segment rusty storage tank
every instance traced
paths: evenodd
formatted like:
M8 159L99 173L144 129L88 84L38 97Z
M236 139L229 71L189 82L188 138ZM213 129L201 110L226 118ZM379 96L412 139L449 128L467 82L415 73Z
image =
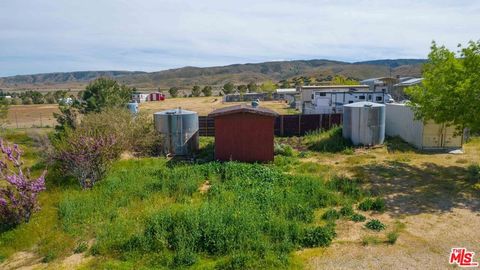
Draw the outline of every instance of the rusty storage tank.
M179 109L168 110L154 113L154 120L155 128L163 137L163 151L165 154L176 155L190 155L199 149L199 128L198 115L196 112L185 110L179 108Z
M358 102L344 105L343 120L343 137L351 140L354 145L362 145L369 146L383 144L385 137L385 105L371 102Z

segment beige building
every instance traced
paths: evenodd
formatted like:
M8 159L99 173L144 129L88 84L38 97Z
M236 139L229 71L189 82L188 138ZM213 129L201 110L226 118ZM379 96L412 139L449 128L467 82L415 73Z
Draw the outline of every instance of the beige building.
M422 150L445 150L462 148L463 142L463 135L457 135L455 126L450 126L444 123L440 124L436 123L433 121L426 121L416 120L412 109L404 104L393 103L391 104L386 104L386 113L385 132L387 136L399 136L405 141Z

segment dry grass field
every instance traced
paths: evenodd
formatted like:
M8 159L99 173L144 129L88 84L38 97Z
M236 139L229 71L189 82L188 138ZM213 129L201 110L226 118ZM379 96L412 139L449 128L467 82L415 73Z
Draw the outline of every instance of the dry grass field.
M7 127L12 128L25 128L48 127L53 127L57 123L52 113L59 112L57 104L43 104L39 105L14 105L9 108ZM142 103L140 106L140 110L152 113L163 110L172 109L180 107L184 109L195 111L199 113L199 115L207 115L212 111L219 108L240 104L248 102L222 102L222 97L200 97L196 98L174 98L159 102L152 102ZM289 108L286 103L279 101L267 101L265 102L261 102L261 106L269 108L281 114L289 114L296 113L295 110Z
M296 256L310 269L448 269L454 267L448 263L450 249L456 247L464 247L479 254L480 250L480 190L469 184L467 166L480 163L480 140L476 139L464 146L465 153L460 155L444 153L423 153L408 147L404 149L396 149L390 145L374 149L356 149L354 154L326 154L316 153L306 159L302 159L302 166L313 164L321 164L328 168L328 174L341 174L362 180L373 193L385 198L387 207L384 213L366 213L367 219L375 218L380 220L388 226L385 232L375 232L365 229L363 224L341 219L337 223L337 238L329 248L309 249L297 252ZM386 233L394 230L399 232L398 241L392 245L387 243ZM319 173L326 174L322 169ZM480 260L476 254L476 261Z
M146 111L152 113L159 111L170 109L178 108L179 107L183 109L190 110L197 112L200 116L207 115L211 112L216 109L235 105L240 104L249 104L249 102L223 102L221 97L197 97L193 98L174 98L168 99L168 97L165 101L153 102L148 102L140 104L140 111ZM285 102L277 101L266 101L260 103L260 106L266 107L271 109L281 114L291 114L295 112L294 110L290 109Z
M10 106L8 114L8 120L7 127L12 128L21 128L44 127L52 127L57 123L52 113L59 112L58 105L54 104L42 104L40 105L18 105Z

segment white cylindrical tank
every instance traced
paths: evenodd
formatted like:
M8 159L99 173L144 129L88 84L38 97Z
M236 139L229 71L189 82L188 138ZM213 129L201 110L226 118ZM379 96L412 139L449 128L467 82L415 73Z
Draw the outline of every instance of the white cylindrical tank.
M163 141L163 151L165 154L178 155L189 155L195 152L199 147L199 128L198 115L196 112L179 109L173 109L175 110L170 110L154 113L154 117L155 129L162 135Z
M371 102L358 102L344 105L343 120L343 137L351 140L354 145L364 145L368 146L382 144L385 138L385 105Z

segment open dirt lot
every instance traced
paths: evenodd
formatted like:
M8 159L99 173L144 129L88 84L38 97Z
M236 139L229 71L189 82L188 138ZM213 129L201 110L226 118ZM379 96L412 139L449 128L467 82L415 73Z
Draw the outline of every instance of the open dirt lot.
M222 97L197 97L195 98L176 98L166 99L165 101L151 102L142 103L140 106L140 111L154 112L181 107L183 109L191 110L196 112L200 115L207 115L211 112L216 109L235 105L240 104L249 104L249 102L222 102ZM291 114L295 111L289 108L285 102L277 101L266 101L260 103L260 106L266 107L271 109L281 114Z
M480 162L480 143L479 139L465 145L465 154L461 155L421 153L414 150L397 150L384 147L377 149L357 149L355 155L329 154L318 154L307 161L328 165L335 173L343 174L363 180L373 193L386 199L387 210L383 213L366 215L368 219L373 217L388 225L386 231L376 233L364 228L362 224L340 219L337 224L338 236L333 245L327 248L310 249L297 252L297 256L303 260L309 269L445 269L456 268L448 263L450 249L456 247L464 247L477 253L475 260L479 261L480 247L480 191L474 189L467 179L467 165ZM398 241L393 245L386 243L386 233L396 229L399 233ZM363 244L367 236L377 240L376 244Z
M42 104L40 105L17 105L11 106L9 110L7 127L12 128L53 127L57 123L52 113L59 112L57 104ZM199 97L197 98L182 98L166 99L165 101L157 102L152 102L142 103L140 106L140 110L152 113L163 110L177 108L179 107L197 112L201 115L207 115L212 111L219 108L245 103L247 102L237 102L223 103L221 97ZM288 114L295 113L295 110L289 109L286 103L278 101L268 101L266 102L261 102L261 106L269 108L276 111L281 114Z
M18 105L10 106L8 114L8 120L7 127L12 128L21 128L44 127L48 126L52 127L55 125L56 121L52 113L59 112L58 105L54 104L42 104L40 105Z

